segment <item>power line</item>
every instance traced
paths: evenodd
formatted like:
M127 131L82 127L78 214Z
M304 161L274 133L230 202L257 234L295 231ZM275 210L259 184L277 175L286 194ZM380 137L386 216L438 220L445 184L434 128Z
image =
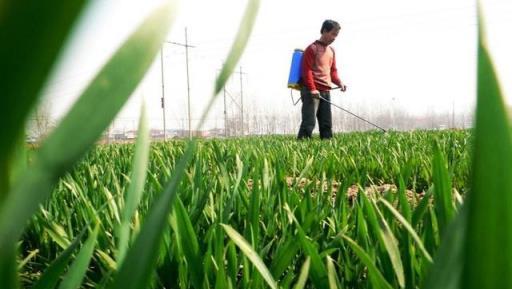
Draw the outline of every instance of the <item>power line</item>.
M230 93L228 92L230 91L225 90L226 94L229 96L233 103L234 102L238 108L242 108L241 107L238 103L234 98L234 96Z
M245 73L242 70L242 66L240 66L240 70L237 72L240 76L240 97L241 105L240 103L241 115L241 130L242 136L245 135L244 130L244 117L243 98L243 77L244 73L246 75L248 73Z
M165 142L166 140L166 124L165 105L165 98L164 79L164 74L163 55L163 44L161 47L161 54L160 52L161 58L160 56L161 62L161 75L162 91L161 106L163 114L163 137Z

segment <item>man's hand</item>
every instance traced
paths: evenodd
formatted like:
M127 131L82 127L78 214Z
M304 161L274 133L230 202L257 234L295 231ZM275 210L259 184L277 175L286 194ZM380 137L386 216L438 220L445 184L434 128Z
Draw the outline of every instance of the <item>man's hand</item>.
M341 91L345 92L347 88L347 87L344 83L340 81L340 82L339 86Z
M320 94L318 90L312 90L311 93L312 98L315 99L320 99Z

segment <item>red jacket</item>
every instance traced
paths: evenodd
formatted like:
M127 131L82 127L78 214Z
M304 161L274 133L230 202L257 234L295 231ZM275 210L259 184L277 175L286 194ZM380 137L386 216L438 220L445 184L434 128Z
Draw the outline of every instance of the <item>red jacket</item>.
M341 86L341 82L338 76L337 71L334 50L330 47L317 40L306 48L304 54L301 68L302 70L302 83L311 91L329 91L332 87L332 83Z

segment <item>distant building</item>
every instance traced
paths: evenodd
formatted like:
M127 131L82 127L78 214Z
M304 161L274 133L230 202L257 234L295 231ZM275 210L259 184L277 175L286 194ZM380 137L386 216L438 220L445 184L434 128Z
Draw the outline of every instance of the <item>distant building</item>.
M138 134L136 130L130 130L126 132L125 131L125 136L127 140L133 140L137 138L137 134Z
M112 136L114 140L118 141L119 140L125 140L127 139L125 133L123 132L117 132L119 133L114 133Z

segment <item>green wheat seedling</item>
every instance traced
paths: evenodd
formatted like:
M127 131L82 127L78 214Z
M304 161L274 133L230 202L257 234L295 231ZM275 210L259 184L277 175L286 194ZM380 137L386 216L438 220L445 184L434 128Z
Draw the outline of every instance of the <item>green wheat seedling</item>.
M338 134L328 142L316 140L297 142L293 136L274 136L150 143L144 109L141 114L137 143L95 146L94 142L108 125L140 80L157 52L166 32L152 29L165 26L172 20L172 4L149 17L99 73L69 115L39 149L25 153L19 144L22 128L17 121L24 118L36 102L37 95L49 68L39 70L25 69L35 74L27 84L9 79L10 85L27 86L20 95L1 78L2 87L8 87L12 97L28 97L13 110L0 115L11 130L2 144L0 211L0 285L11 288L235 288L510 288L510 253L509 170L512 156L509 129L502 98L482 32L479 37L478 64L478 102L475 130L392 132L385 134L374 132ZM237 63L246 44L259 7L259 1L249 1L240 28L222 71L214 84L210 106ZM83 114L96 107L113 89L120 99L110 99L100 120L89 127L80 127ZM59 44L32 53L44 53L53 60L73 21L66 18L67 28L59 28ZM128 87L120 88L115 85L125 64L137 71ZM112 86L96 87L104 79L112 79ZM145 47L133 48L143 34ZM13 19L12 28L24 22ZM78 126L82 135L73 137ZM19 160L29 157L30 163ZM207 109L199 125L205 120Z
M159 49L175 12L174 4L170 2L159 8L141 25L114 55L98 74L59 125L42 144L35 154L32 163L25 168L12 167L24 163L17 160L15 152L25 150L17 141L24 135L23 121L37 101L37 97L61 46L74 20L82 8L82 3L46 5L25 5L13 1L4 7L1 31L2 39L13 39L12 44L30 25L37 21L44 32L34 42L42 47L37 51L23 51L32 63L14 64L7 55L19 46L8 45L2 46L3 68L11 68L11 78L2 77L2 87L7 98L2 108L10 108L2 117L9 133L1 141L0 182L0 282L9 288L19 287L16 265L16 242L21 236L26 223L51 193L55 185L92 146L122 107L143 77ZM194 141L189 144L172 177L140 230L131 247L127 249L130 236L129 224L136 213L136 208L140 200L145 177L148 155L148 145L147 136L142 135L139 140L132 178L133 183L128 192L123 213L118 211L122 205L116 205L111 194L107 203L117 215L119 224L117 229L118 235L117 263L103 250L98 250L98 255L114 271L105 273L102 285L114 288L144 288L150 282L152 269L158 257L158 246L165 230L167 217L176 195L175 191L184 175L185 169L195 149ZM100 226L104 228L108 225L100 219L60 284L58 288L77 288L81 284L93 254ZM248 39L257 11L258 1L250 1L247 13L217 84L222 86L240 57ZM43 287L54 287L79 237L55 266L44 275ZM84 214L94 219L98 219L99 209L84 197L85 192L78 187L74 187L75 194L85 202ZM49 231L54 239L59 239L62 247L70 246L67 236L63 236L62 226L53 223ZM141 122L141 132L147 134L144 117ZM135 270L137 265L142 265L144 270ZM33 20L34 10L38 16ZM208 111L202 116L203 122ZM21 173L13 175L19 169Z

